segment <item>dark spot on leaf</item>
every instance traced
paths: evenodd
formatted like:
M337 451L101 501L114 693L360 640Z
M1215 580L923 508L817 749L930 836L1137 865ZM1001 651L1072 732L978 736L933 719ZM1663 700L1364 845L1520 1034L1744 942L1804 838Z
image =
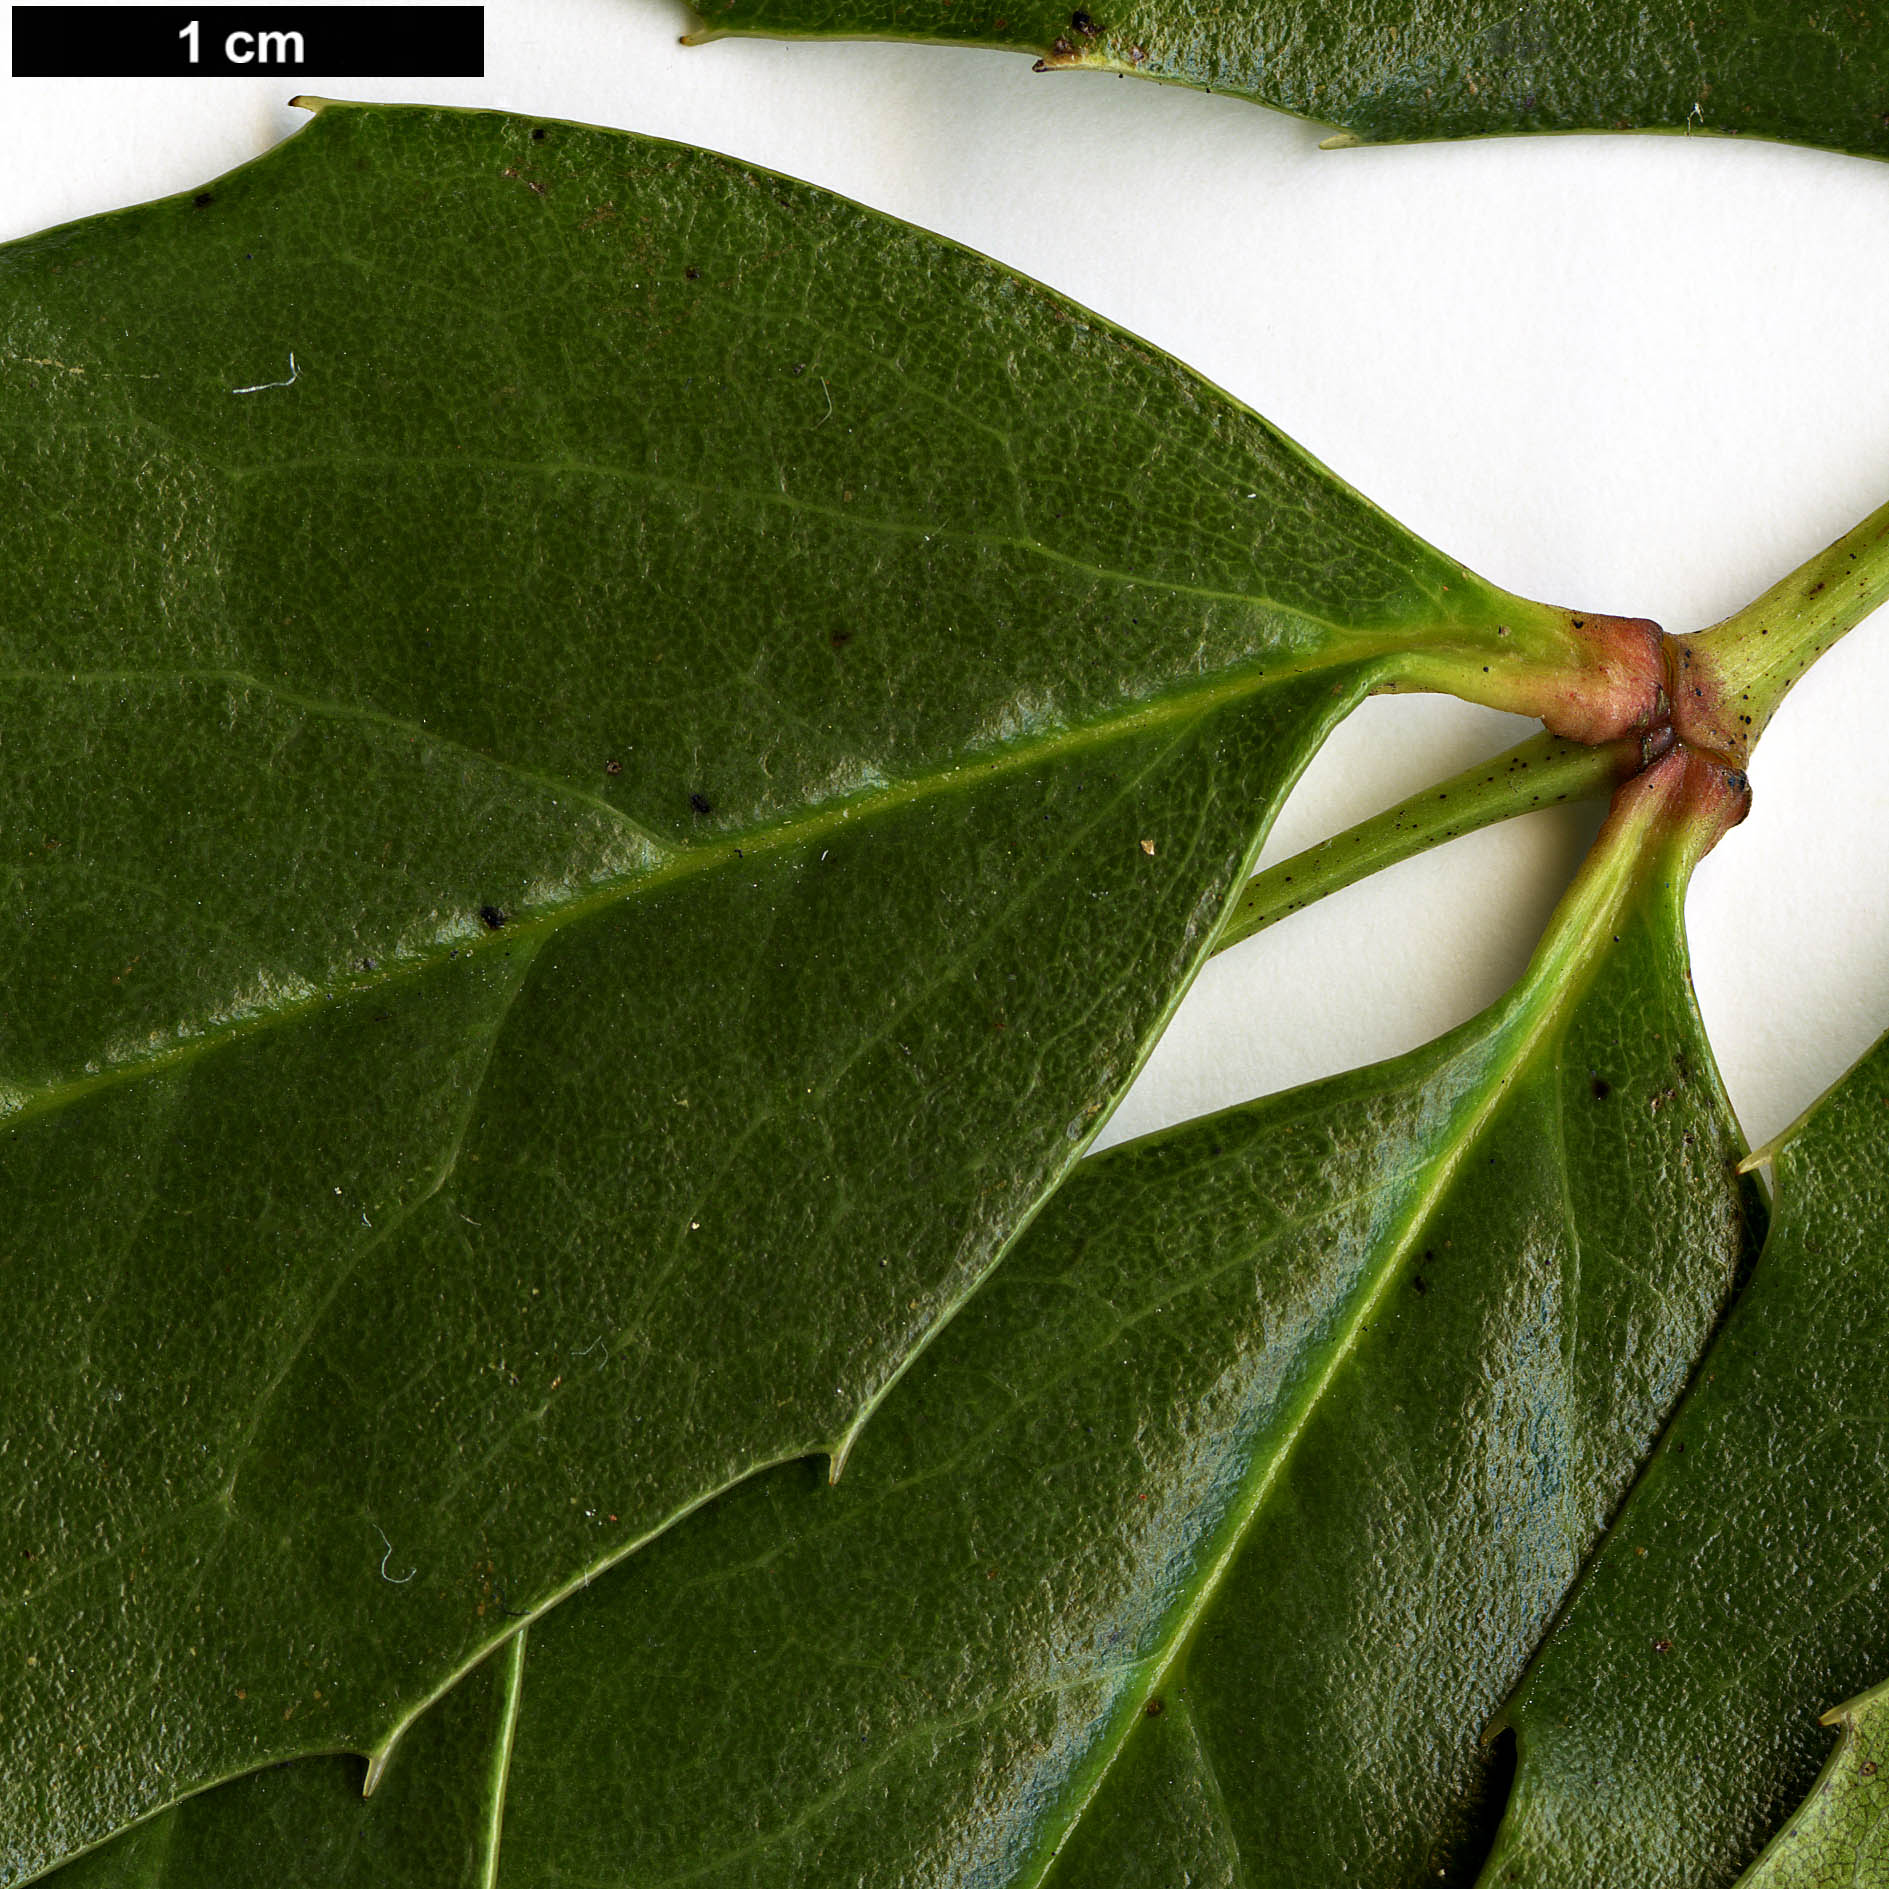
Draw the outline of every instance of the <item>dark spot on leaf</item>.
M1596 1100L1606 1100L1612 1092L1612 1086L1607 1080L1598 1076L1594 1076L1590 1084L1591 1092Z
M712 805L706 796L699 792L692 792L689 797L689 805L697 815L705 816L712 812Z
M543 142L547 136L547 132L543 127L533 129L530 135L533 142Z
M1661 1638L1654 1643L1654 1650L1662 1654L1669 1653L1673 1647L1673 1641L1669 1638Z
M1090 16L1084 11L1079 10L1071 14L1070 21L1071 28L1082 37L1092 39L1096 37L1099 30Z
M835 630L829 634L829 643L833 648L838 649L845 647L852 639L852 632L844 630Z
M684 269L685 277L689 281L699 280L701 273L699 267L691 265Z
M1872 1777L1876 1775L1878 1768L1877 1763L1873 1760L1867 1760L1859 1767L1861 1776Z
M201 209L209 206L215 201L214 194L210 192L201 192L193 198L193 207Z
M1427 1292L1427 1283L1421 1274L1413 1275L1412 1282L1413 1289L1421 1296Z
M1059 57L1069 57L1073 52L1073 48L1067 38L1059 36L1053 45L1052 51Z
M606 775L613 777L620 776L623 770L621 761L614 759L606 761L604 769Z
M1157 1694L1149 1699L1144 1708L1145 1717L1157 1718L1163 1715L1166 1710L1164 1700Z
M498 908L487 903L479 908L479 918L489 930L495 931L501 928L505 922L505 914Z

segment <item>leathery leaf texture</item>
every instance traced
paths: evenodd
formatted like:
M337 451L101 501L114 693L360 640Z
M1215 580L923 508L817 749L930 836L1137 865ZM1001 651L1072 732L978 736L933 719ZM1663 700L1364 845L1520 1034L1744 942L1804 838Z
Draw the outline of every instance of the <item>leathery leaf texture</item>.
M1691 841L1662 818L1689 765L1676 754L1629 790L1519 986L1492 1010L1416 1053L1110 1150L1066 1182L993 1278L889 1397L837 1487L800 1463L747 1482L533 1626L503 1678L509 1709L397 1756L380 1796L346 1805L347 1766L306 1762L211 1792L74 1866L60 1889L266 1889L292 1832L324 1889L408 1882L404 1862L505 1779L484 1858L446 1883L528 1885L1003 1883L1142 1889L1151 1883L1462 1882L1488 1840L1491 1752L1481 1738L1666 1414L1754 1239L1757 1197L1733 1172L1740 1146L1689 996L1680 920Z
M1879 1687L1825 1715L1823 1723L1840 1727L1840 1739L1812 1793L1741 1882L1741 1889L1883 1889L1889 1882L1889 1724L1884 1721L1889 1687Z
M1505 596L1411 538L1244 409L1132 339L988 262L803 185L633 136L493 115L332 106L268 157L197 192L0 250L0 742L8 919L0 952L0 1264L7 1288L0 1522L0 1880L17 1881L213 1780L310 1750L387 1755L413 1716L532 1613L758 1466L847 1446L880 1398L1077 1159L1189 980L1283 793L1333 721L1366 690L1463 673L1489 696L1563 663L1582 621Z
M1286 6L1275 0L1094 0L1073 9L1062 0L693 0L703 25L695 41L735 34L935 40L1035 53L1045 67L1130 73L1245 97L1342 129L1345 142L1377 143L1538 131L1633 130L1757 136L1876 156L1889 155L1889 31L1865 8L1805 8L1788 0L1750 0L1735 8L1672 0L1542 0L1521 9L1505 0L1459 0L1445 7L1408 0L1320 0Z
M1757 1267L1668 1431L1509 1712L1520 1744L1516 1791L1484 1880L1488 1888L1620 1884L1693 1889L1733 1883L1812 1786L1829 1752L1818 1718L1889 1672L1889 1534L1889 1459L1882 1360L1889 1336L1883 1281L1889 1254L1889 1040L1884 1040L1772 1150L1777 1211ZM1876 1882L1878 1875L1817 1873L1825 1832L1781 1845L1753 1880L1767 1885ZM1873 1816L1874 1790L1854 1793L1858 1826Z

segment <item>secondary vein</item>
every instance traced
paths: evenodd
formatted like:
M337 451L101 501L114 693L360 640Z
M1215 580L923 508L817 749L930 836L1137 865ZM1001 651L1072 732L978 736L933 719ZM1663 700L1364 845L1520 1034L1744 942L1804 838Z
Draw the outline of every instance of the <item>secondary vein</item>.
M1182 726L1281 682L1337 666L1333 658L1323 657L1267 669L1256 663L1223 673L1205 686L1170 691L1111 718L1018 738L1003 748L809 809L768 825L726 832L713 841L681 846L652 863L601 878L571 896L553 899L509 917L502 931L485 931L469 913L462 926L445 930L427 948L367 970L349 972L275 1003L261 1003L201 1027L180 1026L174 1039L41 1085L0 1084L0 1133L111 1087L184 1066L209 1051L310 1015L335 1002L405 982L457 959L506 948L523 937L538 942L568 925L705 873L810 847L844 829L948 793L966 792L1004 776L1162 728Z

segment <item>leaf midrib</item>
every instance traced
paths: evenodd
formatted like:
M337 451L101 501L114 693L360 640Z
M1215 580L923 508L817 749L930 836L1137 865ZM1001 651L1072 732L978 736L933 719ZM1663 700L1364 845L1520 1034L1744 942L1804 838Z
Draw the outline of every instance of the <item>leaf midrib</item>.
M508 760L404 717L363 703L349 703L316 696L235 666L162 666L64 671L21 669L0 671L0 683L105 688L137 684L192 683L253 693L324 718L385 728L426 742L439 749L457 753L519 781L607 816L622 833L666 858L679 850L599 795L553 776Z
M1458 1103L1444 1154L1420 1166L1431 1178L1415 1190L1386 1240L1372 1280L1307 1393L1302 1393L1287 1430L1274 1447L1263 1473L1223 1534L1225 1541L1172 1630L1166 1648L1123 1662L1119 1676L1142 1675L1142 1694L1158 1693L1184 1659L1280 1473L1331 1384L1354 1352L1359 1339L1431 1209L1444 1196L1509 1093L1525 1076L1580 994L1598 937L1616 918L1634 880L1630 863L1612 875L1566 935L1546 941L1531 970L1489 1029L1480 1050L1487 1072L1466 1103ZM1040 1889L1141 1721L1139 1711L1121 1714L1090 1785L1049 1850L1018 1884ZM772 1830L744 1845L662 1879L665 1884L684 1885L770 1847L856 1788L861 1780L851 1773L799 1813L784 1830ZM501 1801L512 1752L512 1733L525 1670L522 1627L505 1655L513 1663L508 1681L508 1719L494 1763ZM916 1737L980 1722L1018 1702L1016 1695L1005 1693L964 1714L925 1723L876 1757L869 1770L878 1770ZM413 1710L375 1756L370 1776L376 1778L393 1746L424 1707ZM483 1889L498 1889L498 1821L495 1815ZM1094 1673L1029 1689L1029 1699L1091 1681ZM1194 1734L1217 1791L1219 1781L1196 1728ZM426 1703L435 1703L463 1672ZM1383 1191L1374 1186L1356 1199Z
M1149 1693L1160 1691L1183 1664L1285 1465L1339 1373L1348 1362L1427 1217L1446 1195L1476 1144L1578 999L1602 933L1615 922L1636 881L1633 847L1625 845L1612 863L1614 869L1597 879L1575 921L1543 942L1528 972L1489 1031L1481 1052L1489 1072L1454 1111L1446 1147L1428 1166L1432 1179L1417 1190L1385 1239L1373 1280L1360 1296L1319 1372L1304 1390L1257 1477L1248 1477L1249 1491L1220 1529L1222 1546L1199 1579L1192 1598L1173 1621L1165 1655L1151 1659ZM1019 1878L1018 1889L1041 1889L1141 1720L1138 1712L1121 1713L1079 1801L1072 1808L1032 1874Z
M394 986L479 953L508 950L524 938L538 944L567 925L710 871L790 852L903 808L1164 727L1184 725L1288 680L1365 663L1333 652L1320 652L1269 667L1244 662L1203 686L1168 690L1121 714L1018 738L975 760L954 759L941 767L749 828L729 830L712 842L670 845L654 864L594 881L583 891L508 917L499 930L483 930L469 910L462 930L441 935L430 949L375 968L334 977L277 1005L261 1005L157 1047L86 1068L82 1074L35 1085L0 1082L0 1135L112 1087L191 1064L204 1054L311 1015L330 1003ZM194 680L266 694L335 718L363 718L356 706L293 693L239 670L160 669L144 671L0 672L0 680L111 686L139 680ZM478 754L414 722L387 715L384 723L421 739ZM579 802L586 796L545 776L545 783ZM623 815L624 828L645 839L645 831ZM481 755L492 766L521 774L504 761Z
M485 1834L486 1851L479 1889L498 1889L504 1812L525 1672L529 1635L529 1625L520 1628L495 1656L504 1660L502 1720L491 1769L491 1802Z

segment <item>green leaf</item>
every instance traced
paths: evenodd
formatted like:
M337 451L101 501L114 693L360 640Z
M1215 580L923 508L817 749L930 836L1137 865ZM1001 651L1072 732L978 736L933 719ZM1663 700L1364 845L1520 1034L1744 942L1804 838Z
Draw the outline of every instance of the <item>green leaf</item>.
M1889 1688L1879 1687L1824 1715L1823 1723L1840 1727L1840 1740L1810 1796L1740 1883L1740 1889L1881 1889L1889 1873L1889 1733L1882 1718Z
M1883 1707L1889 1700L1889 1687L1880 1687L1823 1715L1823 1723L1840 1728L1840 1738L1810 1796L1740 1881L1740 1889L1880 1889L1889 1877L1889 1767L1889 1727L1883 1726Z
M1404 533L1246 410L1126 335L986 261L817 191L698 152L562 124L436 110L326 107L295 141L207 189L0 249L0 730L9 922L0 968L0 1254L9 1300L0 1536L0 1880L17 1881L208 1782L305 1751L388 1753L414 1715L528 1617L744 1475L817 1450L835 1458L1083 1151L1199 964L1280 799L1329 726L1370 688L1447 686L1602 739L1651 716L1660 669L1650 626L1549 611L1488 586Z
M1083 1166L883 1408L837 1488L799 1464L745 1484L531 1629L493 1881L515 1885L935 1881L1077 1884L1460 1880L1485 1816L1489 1756L1480 1739L1671 1404L1751 1242L1756 1198L1733 1174L1739 1144L1690 1000L1680 917L1685 880L1729 804L1699 764L1675 753L1631 787L1521 984L1491 1011L1417 1053L1116 1149ZM278 1801L249 1781L172 1815L185 1832L225 1831L171 1875L112 1874L101 1856L73 1885L264 1885L220 1857L256 1854L236 1805ZM418 1811L375 1804L344 1827L398 1833ZM496 1747L474 1728L457 1765L469 1777ZM311 1825L333 1846L338 1811L310 1791ZM309 1873L329 1889L377 1877Z
M1882 1362L1889 1326L1883 1282L1889 1251L1889 1039L1885 1039L1771 1151L1779 1204L1759 1263L1686 1399L1508 1715L1519 1736L1516 1796L1483 1881L1491 1888L1623 1882L1661 1889L1731 1883L1810 1787L1825 1756L1817 1714L1866 1687L1888 1668L1889 1458L1883 1431Z
M489 1873L502 1825L511 1736L529 1635L522 1629L419 1719L393 1756L374 1796L362 1799L362 1763L347 1757L309 1758L260 1771L182 1802L55 1873L59 1889L301 1889L496 1889Z
M1214 948L1220 952L1341 888L1455 837L1553 803L1609 792L1676 747L1712 757L1728 777L1741 779L1752 749L1792 688L1817 659L1889 598L1889 505L1884 505L1728 619L1694 635L1660 638L1664 690L1657 724L1609 742L1583 743L1543 733L1439 783L1257 875L1248 882L1221 927Z
M1655 759L1670 731L1593 746L1541 734L1434 785L1258 874L1247 882L1216 938L1215 952L1223 951L1338 890L1432 848L1502 820L1572 800L1604 797Z
M1867 12L1759 0L1738 9L1693 6L1689 0L1543 0L1522 12L1505 0L1466 0L1443 8L1401 0L1387 6L1335 0L1292 8L1248 0L1230 6L1189 0L1106 0L1076 9L1048 0L696 0L702 24L692 43L734 34L928 40L1035 53L1044 67L1134 74L1240 96L1342 129L1344 142L1377 143L1540 131L1643 130L1780 139L1873 156L1889 155L1889 44Z

